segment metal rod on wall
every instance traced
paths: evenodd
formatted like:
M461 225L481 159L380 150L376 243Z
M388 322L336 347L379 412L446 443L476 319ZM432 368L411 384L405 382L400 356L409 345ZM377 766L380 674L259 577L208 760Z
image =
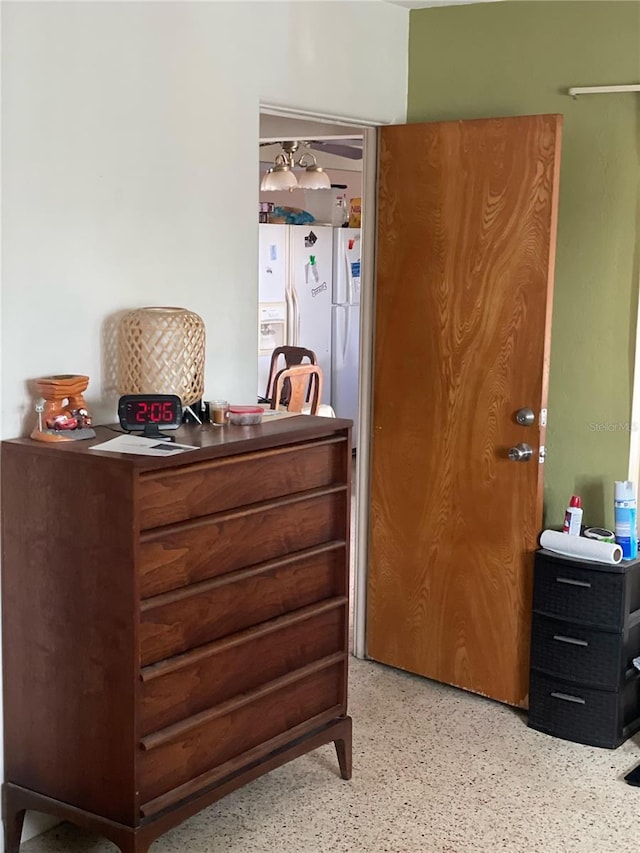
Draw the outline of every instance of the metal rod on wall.
M640 94L640 84L629 84L627 85L597 86L585 87L572 87L568 89L568 94L574 98L580 95L591 94L622 93L636 92Z

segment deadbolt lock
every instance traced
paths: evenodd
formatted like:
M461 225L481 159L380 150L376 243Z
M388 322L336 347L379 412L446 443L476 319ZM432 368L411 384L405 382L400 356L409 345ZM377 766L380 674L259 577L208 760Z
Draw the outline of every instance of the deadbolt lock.
M527 407L523 407L517 411L515 418L516 418L517 423L523 426L532 426L535 421L535 414L532 409Z

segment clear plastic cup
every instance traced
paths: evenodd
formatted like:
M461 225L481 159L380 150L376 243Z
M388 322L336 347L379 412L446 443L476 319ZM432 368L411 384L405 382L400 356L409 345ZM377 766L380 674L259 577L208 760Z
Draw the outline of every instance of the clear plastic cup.
M229 402L225 400L214 400L209 402L209 415L211 423L217 425L226 425L228 421Z

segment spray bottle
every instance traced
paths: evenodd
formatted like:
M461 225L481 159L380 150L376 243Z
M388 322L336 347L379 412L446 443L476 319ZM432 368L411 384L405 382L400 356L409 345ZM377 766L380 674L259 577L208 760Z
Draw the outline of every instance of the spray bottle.
M580 536L581 530L583 511L581 507L581 498L574 494L571 498L570 503L566 511L563 528L563 532L572 535Z
M636 559L638 555L637 516L637 504L635 483L631 481L615 481L614 488L614 502L615 534L616 542L622 549L624 560Z

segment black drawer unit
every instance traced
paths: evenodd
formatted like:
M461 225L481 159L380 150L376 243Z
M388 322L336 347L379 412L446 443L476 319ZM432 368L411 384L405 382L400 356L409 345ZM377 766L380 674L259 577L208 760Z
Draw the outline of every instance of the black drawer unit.
M612 565L576 560L542 550L535 557L531 655L531 682L529 706L529 727L572 741L614 749L640 728L640 673L633 665L634 658L640 657L640 559Z

